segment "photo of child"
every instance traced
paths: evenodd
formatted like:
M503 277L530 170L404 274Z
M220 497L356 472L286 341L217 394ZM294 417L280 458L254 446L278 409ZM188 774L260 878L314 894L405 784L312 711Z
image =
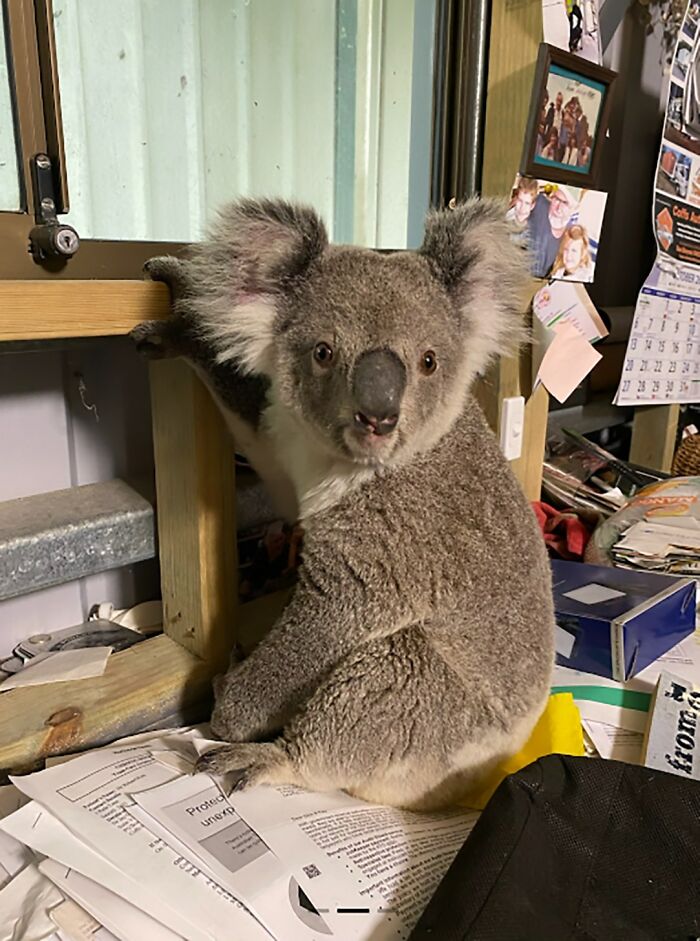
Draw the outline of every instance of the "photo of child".
M543 105L538 126L534 162L546 166L555 166L581 173L590 172L595 136L606 87L591 79L581 77L557 65L552 65L549 71Z
M529 250L531 261L531 271L534 277L581 282L593 282L596 258L606 201L605 193L557 184L543 180L536 180L517 175L514 184L506 217L515 227L514 238Z
M506 215L506 220L512 224L514 240L522 245L526 244L527 226L528 221L538 195L539 185L537 180L524 177L517 178Z
M555 279L583 282L589 282L593 280L593 266L591 258L589 238L585 229L579 225L573 225L566 229L561 239L557 256L554 262L550 276Z

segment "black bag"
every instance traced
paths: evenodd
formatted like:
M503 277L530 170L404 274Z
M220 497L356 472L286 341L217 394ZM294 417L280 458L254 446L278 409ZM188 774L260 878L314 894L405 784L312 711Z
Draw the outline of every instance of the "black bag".
M605 941L686 941L700 937L700 783L663 772L613 761L552 755L539 760L502 782L443 879L411 936L410 941Z

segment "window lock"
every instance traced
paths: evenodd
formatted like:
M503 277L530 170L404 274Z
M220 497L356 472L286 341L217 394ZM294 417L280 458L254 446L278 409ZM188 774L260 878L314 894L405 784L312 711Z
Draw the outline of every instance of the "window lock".
M37 263L44 263L50 260L65 262L77 252L80 242L78 234L72 226L59 222L57 216L53 166L48 155L41 153L31 158L31 164L34 184L35 210L35 218L36 224L29 234L30 244L30 251Z

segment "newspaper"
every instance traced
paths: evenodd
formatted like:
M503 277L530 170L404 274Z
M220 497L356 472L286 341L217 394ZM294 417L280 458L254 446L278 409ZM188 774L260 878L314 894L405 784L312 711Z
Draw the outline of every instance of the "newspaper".
M165 941L219 941L228 937L249 941L324 941L333 937L347 941L399 941L406 938L479 815L460 810L436 814L417 814L365 803L340 792L317 794L290 787L260 787L228 796L215 778L191 773L195 756L209 745L201 730L191 729L117 744L81 755L13 782L29 801L0 822L0 834L43 858L35 875L42 887L50 886L100 927L102 939Z

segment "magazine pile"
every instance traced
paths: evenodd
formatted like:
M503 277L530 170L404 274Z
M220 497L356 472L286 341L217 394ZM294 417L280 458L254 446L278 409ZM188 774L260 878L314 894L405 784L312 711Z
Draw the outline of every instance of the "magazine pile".
M325 941L330 938L396 941L407 938L439 882L474 825L478 814L460 810L419 814L366 803L341 792L313 793L292 786L263 786L229 794L221 780L192 772L197 756L215 744L206 738L206 728L191 728L168 732L146 733L67 759L49 761L46 770L14 778L0 793L0 941L178 941L271 941Z

